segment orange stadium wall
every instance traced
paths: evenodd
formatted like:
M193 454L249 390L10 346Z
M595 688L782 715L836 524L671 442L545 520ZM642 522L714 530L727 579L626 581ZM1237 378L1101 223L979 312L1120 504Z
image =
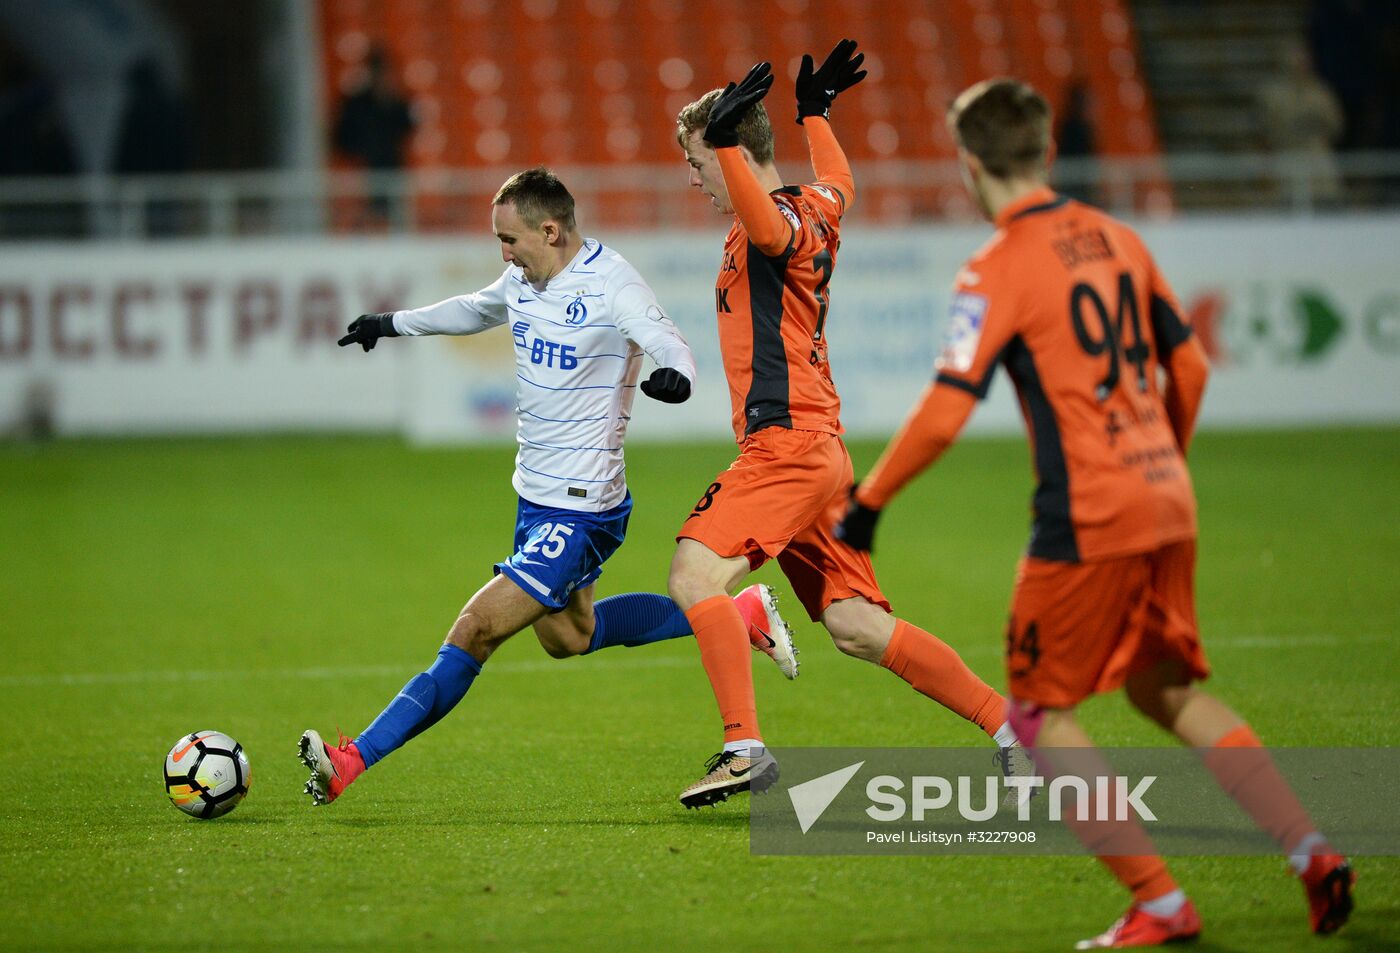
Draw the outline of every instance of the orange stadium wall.
M420 305L483 287L501 273L499 249L491 240L321 240L317 241L15 247L0 258L0 429L11 425L39 393L51 402L58 433L71 435L282 430L398 430L424 441L509 441L514 427L513 339L500 328L474 337L387 341L369 355L334 345L346 322L357 313ZM1393 249L1400 246L1400 216L1367 216L1306 221L1224 218L1147 224L1141 228L1211 354L1216 368L1203 406L1204 427L1400 420L1400 274L1393 268ZM932 229L847 230L833 285L828 338L846 426L855 434L889 435L930 377L956 268L988 235L987 226ZM729 414L715 338L712 289L722 235L713 233L626 233L606 237L643 273L696 350L701 376L692 402L671 408L640 399L632 429L638 439L727 438ZM971 424L975 432L1006 431L1021 426L1004 377Z

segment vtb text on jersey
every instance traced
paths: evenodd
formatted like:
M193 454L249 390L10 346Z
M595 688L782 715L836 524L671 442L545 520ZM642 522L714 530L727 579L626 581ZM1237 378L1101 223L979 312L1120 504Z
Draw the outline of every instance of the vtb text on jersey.
M507 324L513 339L517 377L518 450L513 484L520 496L536 504L598 513L619 505L627 494L623 447L644 352L659 365L678 369L694 382L696 371L689 347L640 275L616 252L588 238L572 261L539 291L524 280L522 269L512 265L488 288L416 310L395 312L395 327L401 335L468 334Z

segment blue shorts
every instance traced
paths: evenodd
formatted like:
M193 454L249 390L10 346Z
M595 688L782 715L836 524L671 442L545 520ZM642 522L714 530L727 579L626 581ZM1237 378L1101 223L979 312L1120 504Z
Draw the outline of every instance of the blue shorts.
M519 499L514 542L515 552L508 560L494 564L495 571L506 576L543 605L556 610L564 608L575 590L592 585L601 575L603 564L623 542L632 506L630 492L620 505L606 512L594 513L540 506L523 498Z

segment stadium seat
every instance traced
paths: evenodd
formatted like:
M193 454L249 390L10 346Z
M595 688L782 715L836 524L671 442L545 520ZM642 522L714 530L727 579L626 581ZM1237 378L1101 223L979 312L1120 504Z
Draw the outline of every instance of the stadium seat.
M677 109L714 86L738 77L760 58L772 59L782 87L789 87L804 51L820 56L842 35L855 35L868 55L871 79L843 100L836 122L856 171L893 159L891 174L869 177L856 213L865 220L898 221L946 214L967 208L956 182L929 182L897 167L953 158L955 150L943 123L946 107L960 88L995 75L1015 75L1038 87L1059 111L1072 81L1087 82L1099 109L1100 150L1105 156L1158 157L1160 145L1127 0L910 0L896 5L868 0L749 0L729 23L703 23L685 0L514 0L507 15L495 0L319 0L328 118L372 43L385 45L421 119L407 159L411 169L475 169L499 173L542 161L562 169L628 166L674 169L679 184L684 174L670 129ZM659 223L710 223L704 203L662 201L655 192L608 192L605 223L653 227ZM806 148L786 102L776 96L770 106L782 167L801 175ZM462 213L425 193L414 203L419 227L459 228ZM1170 206L1170 192L1163 177L1137 194L1138 205ZM337 228L350 228L360 217L350 201L332 209ZM331 156L331 168L350 168L342 157Z

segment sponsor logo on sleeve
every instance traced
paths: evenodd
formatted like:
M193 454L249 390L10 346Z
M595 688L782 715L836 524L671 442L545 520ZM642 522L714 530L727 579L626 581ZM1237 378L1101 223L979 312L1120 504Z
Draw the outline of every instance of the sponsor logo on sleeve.
M935 369L963 373L969 371L972 367L985 320L989 303L984 295L963 291L955 294L952 300L950 317L944 340L943 349L935 364Z
M797 213L784 203L778 203L778 209L789 221L796 231L801 229L801 222Z

